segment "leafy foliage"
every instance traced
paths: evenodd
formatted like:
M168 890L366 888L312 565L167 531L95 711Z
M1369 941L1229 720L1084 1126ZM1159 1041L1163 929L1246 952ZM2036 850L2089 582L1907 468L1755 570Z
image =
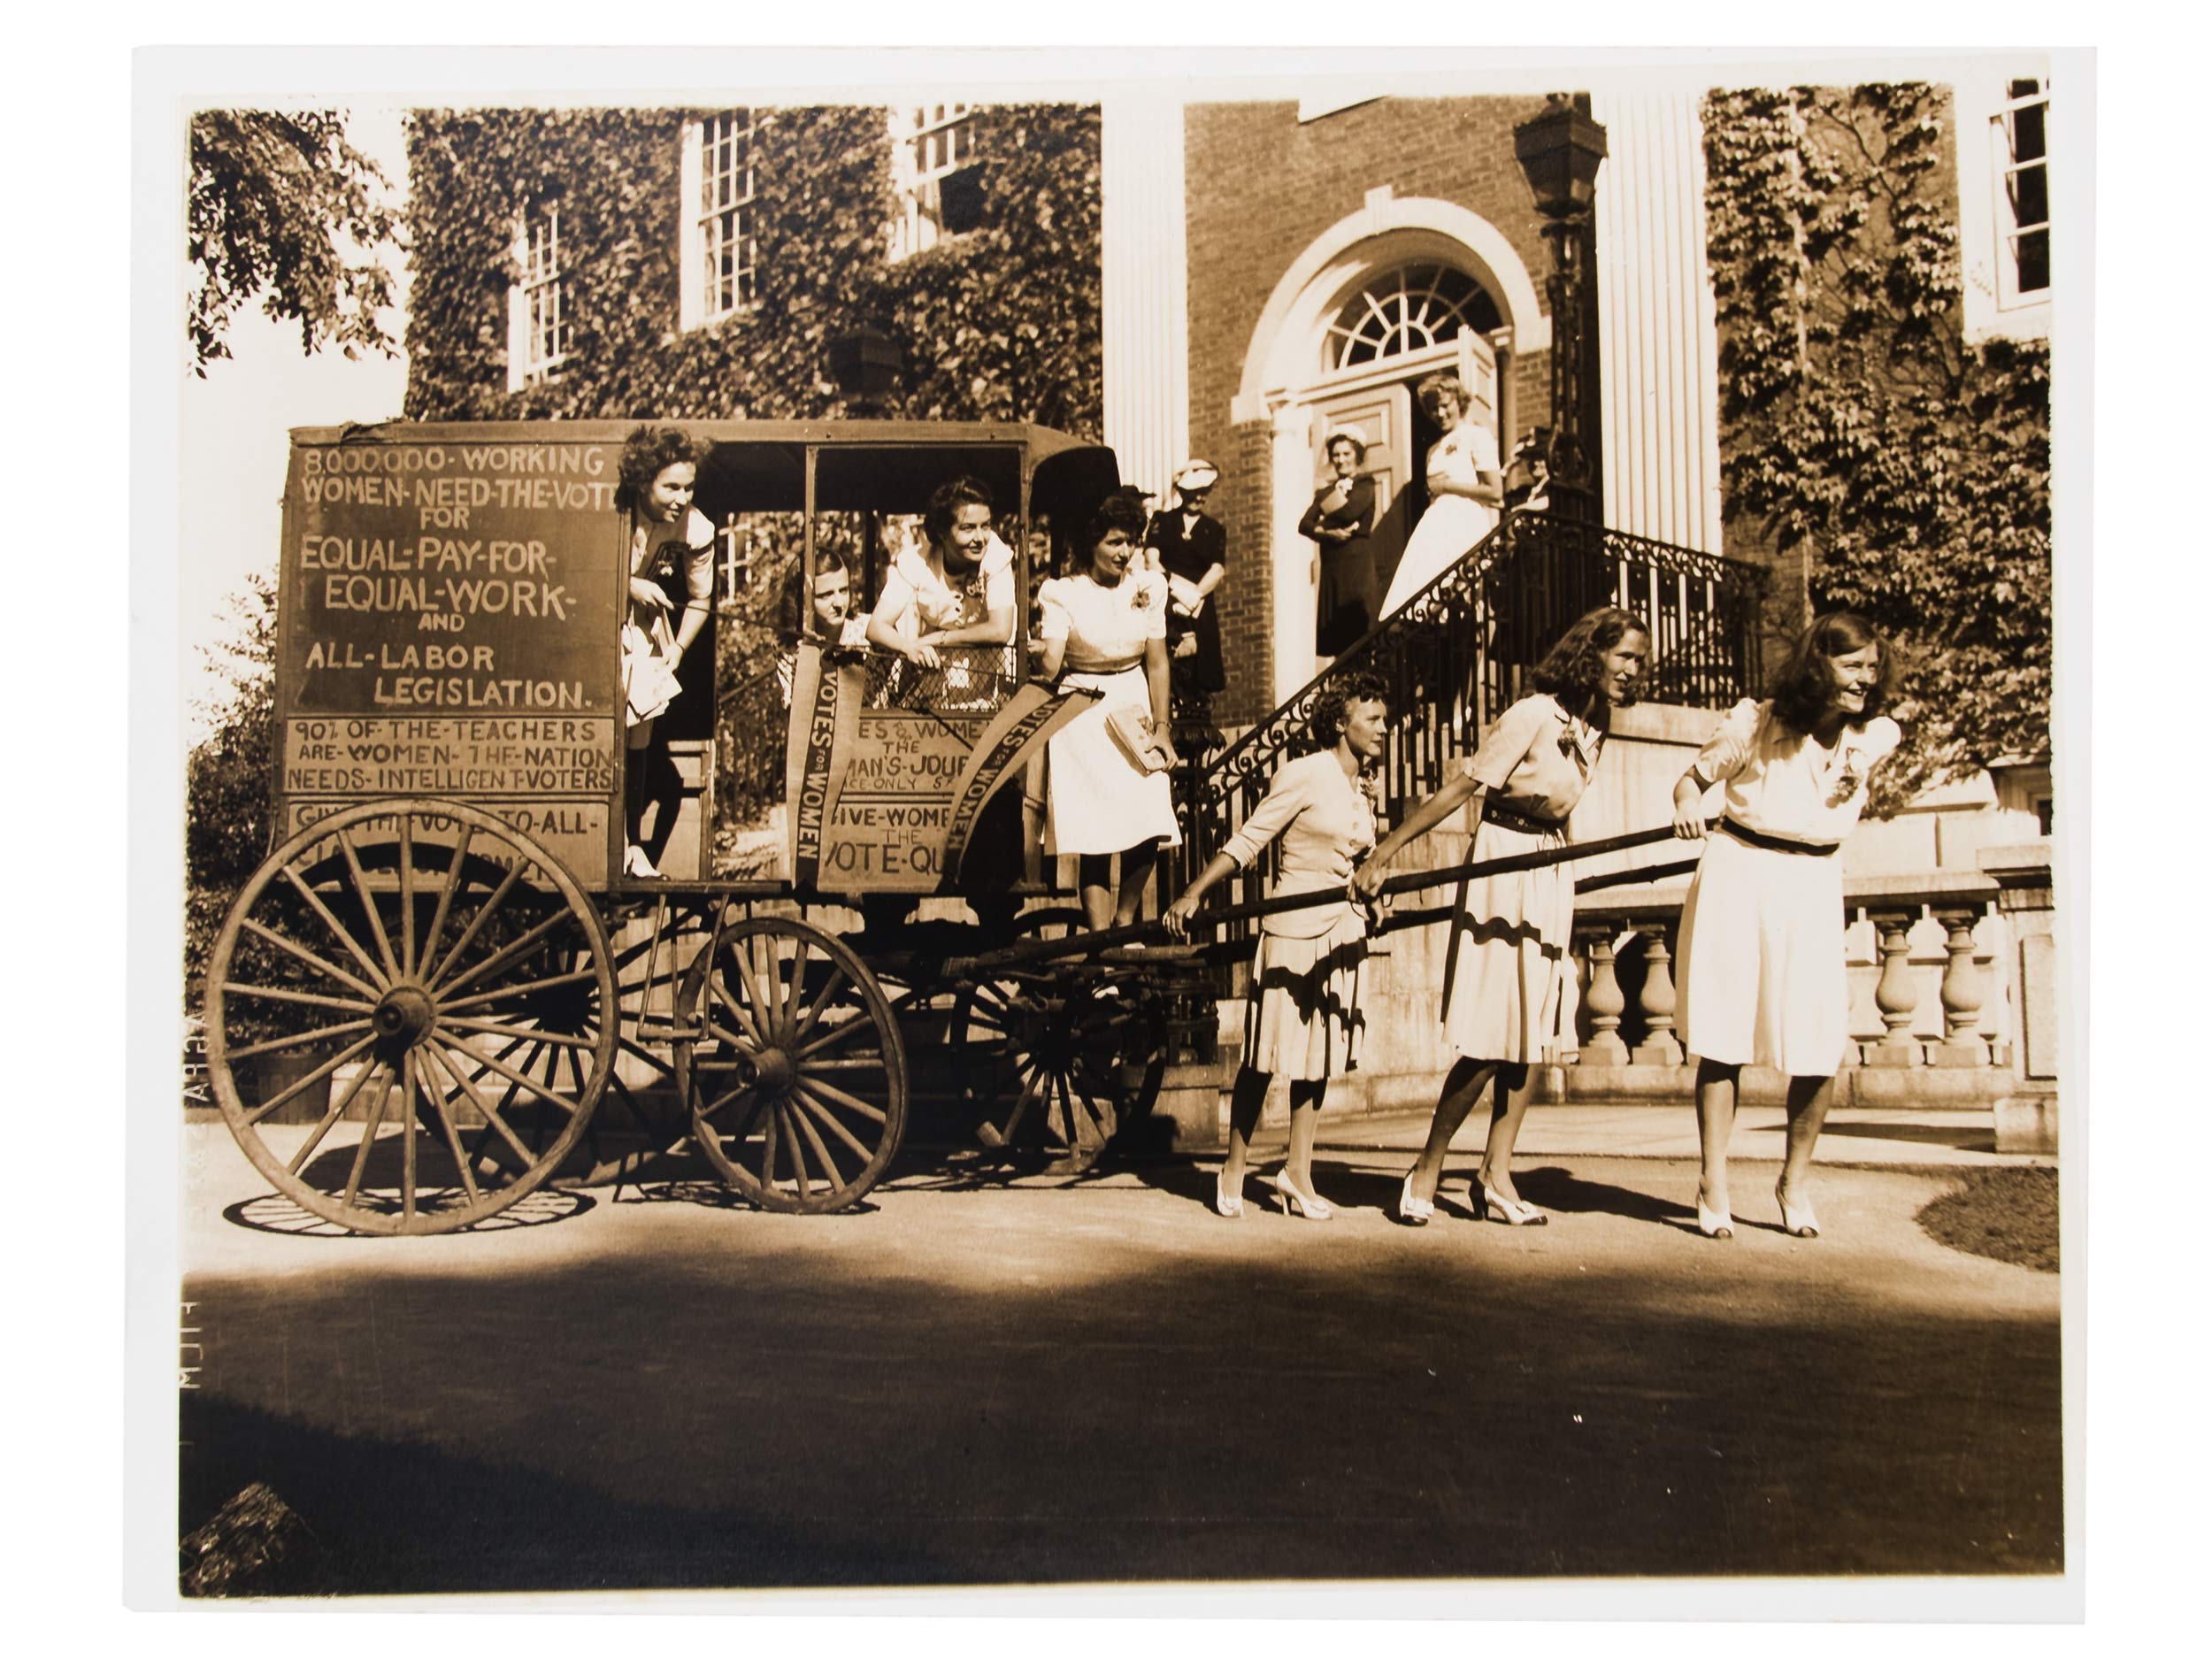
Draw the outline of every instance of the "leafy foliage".
M1861 611L1896 638L1904 657L1905 749L1878 779L1877 810L1893 810L1924 786L2009 756L2047 757L2050 667L2049 358L2044 342L1965 343L1944 95L1924 83L1715 92L1705 102L1709 251L1719 306L1724 501L1730 536L1768 540L1778 552L1810 546L1809 603Z
M679 330L680 158L683 123L700 111L629 110L415 111L408 122L414 274L408 332L411 418L448 419L590 417L819 419L850 412L829 368L830 342L867 324L898 342L907 371L880 412L923 419L1026 419L1095 436L1102 426L1098 111L1087 106L1004 105L979 111L975 133L984 208L974 227L896 265L884 257L893 204L887 119L880 108L777 109L755 128L757 302L742 312L692 330ZM560 205L565 314L574 321L569 358L555 380L508 393L506 318L518 215L548 201Z
M211 362L231 355L222 337L234 314L258 295L269 317L297 321L304 354L334 342L349 359L365 348L393 356L396 343L380 323L379 311L393 301L393 281L377 255L396 234L396 217L373 193L388 183L375 162L347 142L343 112L217 110L196 112L191 124L188 237L189 256L199 274L188 322L196 373L204 377Z
M270 794L274 735L273 668L277 632L276 587L271 577L255 573L232 602L237 636L228 649L206 652L216 692L211 728L188 757L186 841L186 955L188 1008L196 1010L200 1000L202 972L227 909L270 849L272 826Z

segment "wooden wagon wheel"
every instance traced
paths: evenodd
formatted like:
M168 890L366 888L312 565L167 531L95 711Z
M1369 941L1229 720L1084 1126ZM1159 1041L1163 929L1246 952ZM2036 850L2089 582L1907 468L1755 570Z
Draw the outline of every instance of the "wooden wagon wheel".
M611 1072L618 1036L614 974L605 932L588 897L541 845L482 810L448 801L388 801L346 809L292 836L253 875L227 916L209 963L205 1018L211 1080L227 1124L252 1164L286 1196L319 1217L358 1233L420 1234L457 1231L497 1214L542 1184L575 1147Z
M1093 1166L1122 1123L1148 1112L1161 1084L1166 1042L1164 1008L1138 970L1064 963L1058 966L1003 972L963 989L956 1003L950 1036L977 1122L976 1135L988 1148L1018 1153L1025 1148L1044 1151L1051 1173L1079 1173Z
M733 923L694 961L680 1002L702 1022L703 1037L674 1045L678 1080L692 1107L694 1143L726 1181L762 1208L820 1214L849 1207L872 1189L898 1149L906 1118L908 1080L903 1042L891 1005L864 963L839 940L798 918L755 916Z

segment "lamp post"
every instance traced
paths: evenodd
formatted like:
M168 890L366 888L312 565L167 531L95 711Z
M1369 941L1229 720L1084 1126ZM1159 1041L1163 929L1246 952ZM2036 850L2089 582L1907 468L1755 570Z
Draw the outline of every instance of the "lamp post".
M865 417L877 416L904 371L902 351L896 342L869 325L863 325L855 331L830 341L827 349L828 365L851 413Z
M1553 511L1588 523L1598 517L1596 491L1589 470L1584 429L1585 342L1583 322L1586 289L1586 244L1598 171L1608 152L1605 128L1578 106L1567 94L1554 93L1545 111L1515 128L1516 155L1533 192L1553 262L1547 291L1551 319L1550 374L1553 436L1549 488Z

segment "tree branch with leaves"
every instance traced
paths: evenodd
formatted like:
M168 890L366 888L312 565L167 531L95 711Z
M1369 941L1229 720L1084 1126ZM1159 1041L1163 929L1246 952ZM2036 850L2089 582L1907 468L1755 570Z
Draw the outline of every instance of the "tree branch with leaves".
M380 254L398 237L398 216L377 194L390 184L374 161L348 141L343 112L217 110L196 112L191 127L187 243L198 278L187 325L196 374L204 377L211 362L231 356L224 337L235 313L258 297L270 318L298 323L304 355L334 343L351 359L365 349L393 357L398 342L385 330L379 313L393 301L394 281Z

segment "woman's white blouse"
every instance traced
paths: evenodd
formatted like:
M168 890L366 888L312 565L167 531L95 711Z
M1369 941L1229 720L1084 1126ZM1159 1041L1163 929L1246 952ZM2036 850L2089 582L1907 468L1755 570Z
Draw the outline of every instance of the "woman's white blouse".
M1220 850L1241 868L1248 868L1270 842L1280 834L1284 847L1273 895L1326 891L1346 894L1357 862L1377 844L1378 826L1374 798L1367 787L1348 776L1333 750L1321 750L1291 761L1278 770L1267 795ZM1263 917L1261 930L1282 937L1315 938L1328 933L1346 906L1318 906Z
M633 522L631 573L656 580L664 570L680 569L684 578L687 595L692 600L711 600L714 589L714 526L696 508L689 510L680 526Z
M1724 785L1725 817L1749 829L1778 838L1819 845L1841 842L1856 825L1866 802L1870 771L1898 747L1902 733L1894 720L1878 716L1857 726L1846 726L1832 752L1773 717L1771 702L1744 700L1732 710L1699 754L1694 769L1704 781Z
M1165 640L1168 588L1164 576L1132 568L1117 585L1105 588L1087 575L1048 580L1036 590L1041 609L1040 640L1067 641L1064 667L1079 672L1128 666L1142 657L1147 641Z
M1602 746L1602 735L1590 724L1571 716L1549 694L1532 694L1509 705L1481 738L1475 754L1458 762L1459 769L1503 806L1548 820L1564 821L1585 793Z
M1502 472L1496 437L1489 427L1471 422L1453 427L1428 452L1424 471L1432 486L1440 481L1453 483L1470 489L1479 484L1479 472Z
M990 612L1013 610L1016 601L1012 549L994 534L987 542L980 565L980 595L964 594L940 579L918 548L902 551L887 573L873 614L896 631L908 635L976 625L987 620Z

